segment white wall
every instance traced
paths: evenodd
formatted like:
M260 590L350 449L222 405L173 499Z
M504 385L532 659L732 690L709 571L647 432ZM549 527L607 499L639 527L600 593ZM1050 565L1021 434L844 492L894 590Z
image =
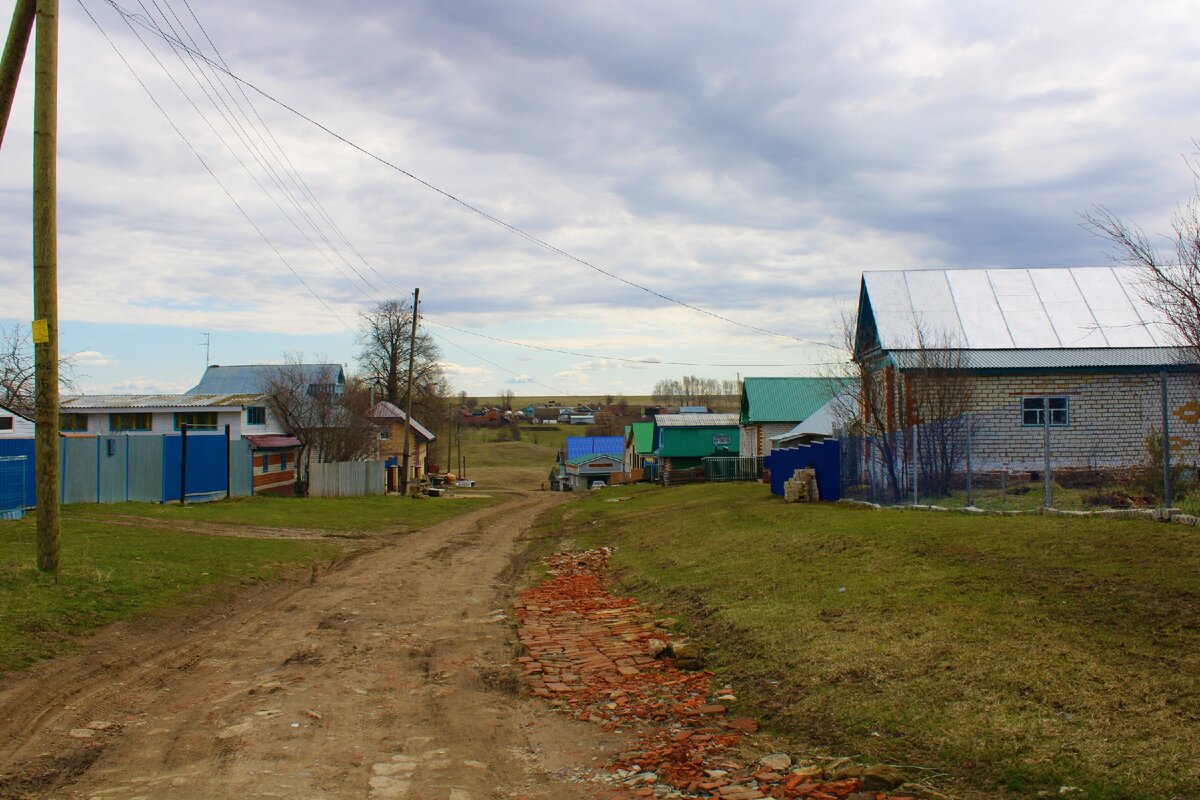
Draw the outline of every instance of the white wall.
M0 429L0 438L29 438L34 436L35 432L35 425L31 422L0 407L0 418L12 419L12 429Z
M268 410L266 425L245 426L246 413L244 409L231 409L193 408L191 409L115 409L89 410L87 434L100 435L127 433L134 435L150 434L155 435L178 433L174 425L174 413L186 413L190 412L203 413L216 411L217 417L217 433L224 434L224 425L229 424L231 429L231 438L235 440L240 439L243 434L263 434L283 432L274 417ZM152 417L152 429L148 431L111 431L109 427L110 413L150 413ZM66 408L63 413L86 413L82 411L76 412Z

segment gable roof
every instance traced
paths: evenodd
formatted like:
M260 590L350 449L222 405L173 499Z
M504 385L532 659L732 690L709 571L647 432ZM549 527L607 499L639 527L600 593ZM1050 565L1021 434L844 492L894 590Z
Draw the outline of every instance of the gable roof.
M0 405L0 410L9 413L14 417L19 418L31 423L36 421L6 406Z
M207 367L201 381L185 394L238 394L263 392L272 372L286 366L290 369L296 366L303 371L307 384L320 385L328 382L328 377L333 377L335 385L345 385L345 374L340 364L316 364L294 365L271 364L251 365L232 365L228 366L214 365Z
M585 453L573 458L568 459L567 464L574 466L581 466L593 461L604 460L612 462L614 467L620 467L622 464L622 456L606 453Z
M849 380L838 378L812 377L746 377L743 382L739 421L742 425L758 423L785 422L802 422L826 405L837 393L850 384Z
M627 426L627 441L632 437L635 452L639 454L647 454L652 452L654 448L654 423L648 422L635 422Z
M399 424L403 424L407 416L404 411L389 401L381 401L367 411L367 415L381 422L389 422ZM432 441L437 437L414 418L411 422L411 427L428 441Z
M601 454L613 457L619 460L623 458L624 448L624 438L620 436L587 436L583 437L566 437L566 460L569 464L573 459L586 454Z
M861 285L856 348L860 353L876 347L884 351L919 349L915 334L918 327L936 340L931 344L971 350L1013 350L1139 348L1172 347L1171 329L1164 317L1140 298L1139 287L1146 278L1146 271L1132 267L1093 267L1083 268L917 270L864 272Z

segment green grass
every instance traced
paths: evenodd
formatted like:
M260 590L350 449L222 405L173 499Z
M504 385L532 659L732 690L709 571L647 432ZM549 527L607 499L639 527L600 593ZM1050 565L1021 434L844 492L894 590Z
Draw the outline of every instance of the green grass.
M108 523L67 513L63 518L61 571L58 582L35 569L36 537L32 516L20 522L0 522L0 670L20 668L69 648L77 637L116 620L166 609L193 607L229 587L276 578L287 567L336 558L343 550L331 542L205 536Z
M538 426L538 431L521 430L521 440L516 442L500 438L500 429L462 429L462 453L467 463L466 476L477 481L482 492L491 489L536 489L546 483L557 453L569 435L584 435L583 427L557 426Z
M320 530L369 534L399 532L423 528L497 501L493 498L411 499L394 496L350 498L292 498L261 495L252 497L183 506L148 503L93 504L68 506L63 513L69 518L100 520L113 517L133 517L150 522L162 520L178 523L194 522L256 527Z
M610 489L580 497L559 529L581 546L616 545L614 563L622 586L672 614L711 649L713 663L733 683L742 711L756 715L797 749L929 768L936 782L966 796L1030 796L1072 785L1086 798L1155 798L1191 795L1200 779L1200 684L1200 575L1200 540L1193 529L1139 521L1045 517L972 517L956 514L783 504L758 484L709 484L664 490L645 487Z

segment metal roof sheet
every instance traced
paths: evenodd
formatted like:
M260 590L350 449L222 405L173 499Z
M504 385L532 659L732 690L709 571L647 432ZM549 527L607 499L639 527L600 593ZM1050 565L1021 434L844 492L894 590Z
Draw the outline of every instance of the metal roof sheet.
M569 459L566 463L570 465L579 466L595 460L604 459L615 462L613 466L621 466L623 458L623 454L602 453L585 453Z
M293 436L281 434L247 434L242 437L251 443L252 447L257 450L280 449L290 449L299 447L303 444L299 439Z
M848 385L849 381L835 378L813 377L746 377L743 382L742 404L739 422L743 424L770 422L801 422L826 405L836 393Z
M974 350L961 351L952 363L960 363L966 369L1138 369L1189 366L1188 352L1180 347L1105 348ZM901 369L919 369L921 365L930 363L928 354L913 350L893 350L890 354Z
M260 365L214 365L207 367L199 384L188 391L187 394L254 393L264 391L265 385L273 371L285 367L292 369L294 365L270 364ZM303 370L307 382L311 384L326 384L332 376L336 385L345 384L345 379L343 370L340 364L301 364L296 366Z
M649 453L653 451L654 445L653 441L654 435L654 423L648 422L634 422L629 426L634 438L634 445L635 451L639 454Z
M722 427L738 425L738 414L708 413L706 414L685 414L655 415L655 424L659 427Z
M864 287L883 350L915 349L917 328L931 337L935 345L948 343L972 350L1021 350L1071 348L1169 347L1173 344L1168 322L1139 296L1139 283L1145 280L1145 271L1131 267L892 271L863 273Z
M65 399L60 403L63 411L118 409L193 408L197 407L224 408L238 408L265 402L265 397L257 393L242 393L238 394L157 394L135 395L84 395Z
M596 454L613 455L618 459L623 458L624 448L624 438L620 436L597 436L585 437L566 437L566 458L568 462L580 456Z

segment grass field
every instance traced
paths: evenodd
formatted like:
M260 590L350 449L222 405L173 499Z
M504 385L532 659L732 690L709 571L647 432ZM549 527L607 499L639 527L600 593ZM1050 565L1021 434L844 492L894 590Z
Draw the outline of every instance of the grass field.
M1200 541L1192 529L1138 521L1030 517L980 518L963 515L782 504L758 484L710 484L664 490L645 487L610 489L584 496L543 520L543 530L571 537L578 546L612 545L620 585L674 615L710 649L712 662L733 684L743 711L757 715L796 750L913 766L913 776L970 797L1054 795L1093 798L1164 798L1193 795L1200 780L1200 616Z
M20 668L69 648L78 637L110 622L140 615L195 608L245 584L274 580L288 570L306 569L310 563L334 561L346 552L336 540L300 540L270 537L203 535L187 532L188 523L304 530L314 529L371 535L415 530L499 501L495 499L416 500L388 497L337 499L259 497L188 506L129 503L64 507L62 519L62 569L58 582L35 569L36 537L33 514L18 522L0 522L0 671Z
M557 452L563 447L567 436L584 435L582 427L538 425L521 427L521 440L516 442L502 438L501 429L462 429L462 451L467 463L466 476L477 481L481 492L491 489L538 489L547 482L550 471L554 465Z

